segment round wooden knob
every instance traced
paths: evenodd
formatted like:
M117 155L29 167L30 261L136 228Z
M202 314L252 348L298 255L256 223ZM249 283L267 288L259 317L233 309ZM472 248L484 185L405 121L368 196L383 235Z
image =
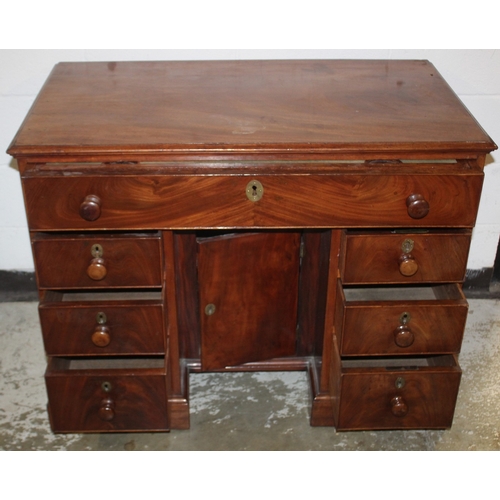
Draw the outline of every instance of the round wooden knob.
M87 274L91 279L95 281L99 281L105 278L107 274L107 270L105 266L105 262L103 258L99 257L93 259L87 269Z
M408 254L403 254L399 260L399 270L402 275L408 277L415 275L418 270L418 264L412 255Z
M400 325L394 332L394 341L397 346L404 348L411 346L414 342L415 338L413 333L407 325Z
M392 398L391 403L391 410L393 414L394 415L398 417L404 417L408 412L408 407L404 400L401 396L396 396Z
M101 202L100 198L94 195L87 195L80 206L80 215L84 220L91 221L95 221L100 217L101 213Z
M107 398L102 400L99 408L98 413L99 418L100 418L105 421L109 421L113 419L115 417L114 404L113 400L109 398Z
M422 219L428 214L430 209L429 204L421 194L412 194L406 199L407 211L409 216L414 219Z
M110 336L110 331L108 327L100 325L97 325L92 335L91 339L94 345L98 347L105 347L109 345L111 339Z

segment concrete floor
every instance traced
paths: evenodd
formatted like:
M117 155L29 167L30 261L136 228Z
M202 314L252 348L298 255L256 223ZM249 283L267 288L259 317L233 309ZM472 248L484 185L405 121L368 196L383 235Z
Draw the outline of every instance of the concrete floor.
M311 428L308 422L308 383L305 373L268 373L198 374L190 376L191 404L191 430L157 434L119 434L55 435L50 432L46 410L46 395L43 377L45 362L37 313L37 304L33 302L0 303L0 450L500 450L500 300L474 299L470 301L469 317L460 358L463 374L452 430L443 431L377 431L338 433L332 428Z

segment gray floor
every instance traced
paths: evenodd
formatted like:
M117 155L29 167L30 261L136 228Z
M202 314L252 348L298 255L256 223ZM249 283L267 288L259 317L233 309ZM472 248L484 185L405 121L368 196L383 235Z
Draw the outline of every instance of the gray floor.
M196 374L190 376L191 394L191 430L157 434L119 434L53 435L49 428L46 411L46 396L43 378L45 362L37 313L37 304L32 302L0 303L0 450L500 450L500 300L470 300L469 318L460 359L463 375L452 429L445 431L386 431L337 433L333 428L311 428L308 422L308 385L305 373Z

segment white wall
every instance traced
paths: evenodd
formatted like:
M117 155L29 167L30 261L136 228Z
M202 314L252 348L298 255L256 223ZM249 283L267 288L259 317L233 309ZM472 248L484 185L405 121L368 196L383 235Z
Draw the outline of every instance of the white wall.
M294 49L246 50L240 49L138 50L122 49L112 50L76 49L72 50L0 50L0 270L34 270L19 178L15 163L5 152L34 99L53 66L59 61L84 61L226 59L334 58L427 59L434 64L493 140L500 145L500 50L394 50L384 49L370 50ZM497 196L500 185L500 152L494 152L488 157L485 184L476 227L474 231L468 269L476 270L493 266L500 232L500 201Z

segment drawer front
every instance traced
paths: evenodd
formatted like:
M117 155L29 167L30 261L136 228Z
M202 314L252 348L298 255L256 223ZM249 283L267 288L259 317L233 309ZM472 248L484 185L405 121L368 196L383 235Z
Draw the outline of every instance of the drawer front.
M383 372L377 370L360 370L342 374L338 430L445 428L449 428L452 423L461 375L459 368L443 369L425 372L400 370Z
M33 239L33 249L39 288L66 289L104 288L117 287L129 288L138 287L160 287L162 282L161 276L160 241L159 237L118 237L97 235L93 236L86 235L85 237L65 237Z
M389 174L369 170L363 173L266 175L261 173L240 175L159 175L70 176L24 177L23 182L30 230L151 229L278 227L404 227L415 226L434 227L441 226L472 227L475 221L483 179L482 172L473 172L457 175ZM261 195L251 189L255 180L260 182L263 189Z
M125 303L118 304L103 303L97 306L81 304L69 305L41 303L39 310L46 354L54 356L97 355L116 355L120 354L145 355L164 354L165 350L164 346L162 305L158 304Z
M49 402L49 413L53 432L74 432L153 431L168 430L166 383L165 375L117 375L101 372L94 375L80 374L49 373L45 376Z
M390 301L374 300L380 297L370 289L367 294L373 293L371 300L346 300L343 290L339 287L338 299L341 303L342 324L340 333L341 341L341 355L348 356L384 356L389 355L454 353L460 351L468 310L468 304L457 285L437 287L435 300L424 300L418 296L413 300L404 300L405 296L412 296L412 289L394 289L392 293L400 295L399 300ZM422 290L416 290L423 294Z
M344 284L396 283L419 283L460 282L464 280L471 236L469 231L442 233L414 234L391 234L385 233L347 234L345 241L345 258L341 271L342 280Z

